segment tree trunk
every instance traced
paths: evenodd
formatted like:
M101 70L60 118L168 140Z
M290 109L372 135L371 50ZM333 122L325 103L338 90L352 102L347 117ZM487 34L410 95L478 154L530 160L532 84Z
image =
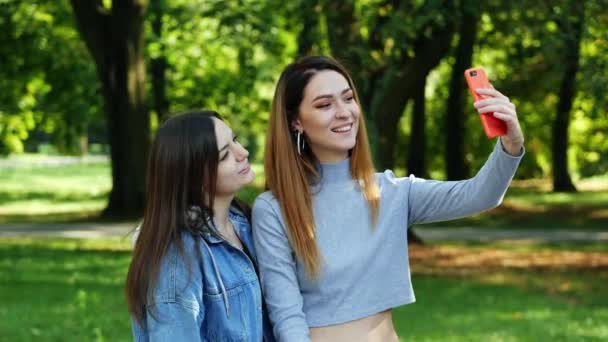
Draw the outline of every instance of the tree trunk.
M463 73L465 69L471 65L474 45L476 40L477 28L477 24L480 10L479 5L476 1L469 0L461 2L461 16L459 34L459 42L456 51L455 62L452 68L452 72L449 89L449 95L446 108L445 131L446 135L445 146L445 154L446 174L448 180L461 180L469 177L469 167L466 162L464 145L466 133L466 115L475 113L474 108L464 110L463 103L465 92L467 87Z
M419 83L414 90L414 105L412 114L410 142L408 145L409 149L407 166L408 170L408 174L413 174L419 177L428 178L428 173L426 167L426 160L425 156L426 148L426 136L425 103L425 98L426 76L419 81Z
M564 46L563 59L564 71L559 91L559 100L557 106L556 118L553 124L552 131L553 191L558 192L575 192L576 190L568 171L568 159L567 155L568 141L568 130L570 122L570 114L574 98L576 94L576 77L579 67L580 45L584 22L584 1L573 0L571 3L572 8L564 13L565 19L560 23L564 34Z
M147 0L112 1L112 8L104 8L102 1L89 1L71 0L79 32L95 61L104 99L104 110L108 129L112 167L112 189L107 207L104 212L105 217L133 217L141 215L144 203L146 166L149 143L149 115L144 100L144 79L145 71L143 55L144 48L143 33L144 19L147 7Z
M154 99L153 98L154 108L158 117L158 122L162 123L169 118L169 102L166 93L166 75L168 63L165 54L165 46L162 42L162 31L163 23L162 18L165 11L165 4L163 0L152 0L150 4L150 14L152 14L152 28L155 38L161 42L160 44L161 48L160 55L150 60L151 66L152 88Z
M354 2L350 1L342 1L332 0L324 2L324 13L326 17L327 28L329 43L333 56L345 65L347 69L353 73L353 77L358 84L360 80L358 76L360 64L360 59L353 44L362 44L359 24L354 15Z
M302 21L302 28L298 35L298 57L301 57L309 55L313 55L319 53L319 47L318 45L320 41L319 28L319 14L316 9L319 5L319 0L300 0L300 17Z
M378 138L376 150L379 169L393 168L395 158L394 149L398 124L409 99L413 98L421 82L449 51L452 35L452 26L449 22L443 28L435 28L433 35L429 38L422 38L415 43L415 57L397 68L389 67L384 73L383 78L374 93L370 111L374 114Z

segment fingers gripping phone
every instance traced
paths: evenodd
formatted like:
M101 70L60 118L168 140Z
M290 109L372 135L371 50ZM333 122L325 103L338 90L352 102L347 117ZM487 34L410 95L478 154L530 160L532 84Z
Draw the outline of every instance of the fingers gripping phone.
M490 88L492 87L482 67L466 69L464 74L469 88L469 90L475 101L478 101L486 97L479 94L474 89L481 88ZM505 123L501 120L494 117L492 113L482 113L480 117L485 133L488 138L493 138L498 136L507 135L507 128Z

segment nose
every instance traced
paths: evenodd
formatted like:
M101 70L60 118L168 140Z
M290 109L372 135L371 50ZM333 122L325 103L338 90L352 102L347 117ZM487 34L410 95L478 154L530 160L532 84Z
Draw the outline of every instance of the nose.
M249 154L248 150L243 147L240 143L236 143L234 152L237 160L240 161L241 161L247 158Z
M336 118L342 119L349 118L351 115L350 111L347 108L344 104L340 103L338 103L336 107L336 115L335 113Z

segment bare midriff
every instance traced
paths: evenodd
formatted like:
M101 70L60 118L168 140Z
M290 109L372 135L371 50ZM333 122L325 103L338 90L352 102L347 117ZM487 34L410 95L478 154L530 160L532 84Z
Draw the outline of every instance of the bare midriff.
M387 310L364 318L340 324L310 329L312 342L398 342L399 340L393 326L391 310Z

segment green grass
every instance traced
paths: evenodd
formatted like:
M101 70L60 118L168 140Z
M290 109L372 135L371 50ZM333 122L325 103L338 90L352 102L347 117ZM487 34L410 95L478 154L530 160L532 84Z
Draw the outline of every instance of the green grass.
M0 222L50 222L84 220L95 220L107 203L107 197L111 187L110 170L109 163L84 163L73 165L51 167L27 166L42 157L30 156L17 161L23 166L12 168L0 168ZM547 180L530 180L514 182L509 190L501 207L480 215L458 220L433 224L440 226L466 226L527 229L531 228L608 229L608 175L580 181L577 184L581 191L576 193L553 193L549 191L550 185ZM253 168L257 176L254 183L240 192L238 196L251 204L263 188L263 166L255 163Z
M417 303L394 310L394 323L402 341L599 341L608 339L608 292L603 290L608 280L608 268L592 270L561 269L555 270L499 269L488 272L472 272L464 275L430 274L416 268L412 276L417 298ZM6 341L131 341L129 320L124 299L123 284L130 259L129 242L123 239L89 241L85 240L0 238L0 334ZM496 247L463 246L462 251L469 252ZM558 251L579 247L563 245Z
M398 308L394 313L394 321L401 340L428 341L602 341L608 339L608 328L605 324L608 320L608 296L604 293L586 293L586 302L573 302L563 298L551 296L534 286L520 287L498 284L490 284L461 279L413 275L413 281L418 300L416 304ZM593 282L591 273L583 276ZM581 275L569 274L568 277L577 277ZM606 280L605 270L603 279Z
M97 215L107 205L107 197L111 187L110 168L108 163L82 163L82 164L59 166L5 168L0 170L0 222L31 221L59 221L84 218Z
M129 340L129 321L124 302L123 285L131 254L127 250L128 242L115 240L111 241L6 239L0 239L0 335L4 341L114 341Z

